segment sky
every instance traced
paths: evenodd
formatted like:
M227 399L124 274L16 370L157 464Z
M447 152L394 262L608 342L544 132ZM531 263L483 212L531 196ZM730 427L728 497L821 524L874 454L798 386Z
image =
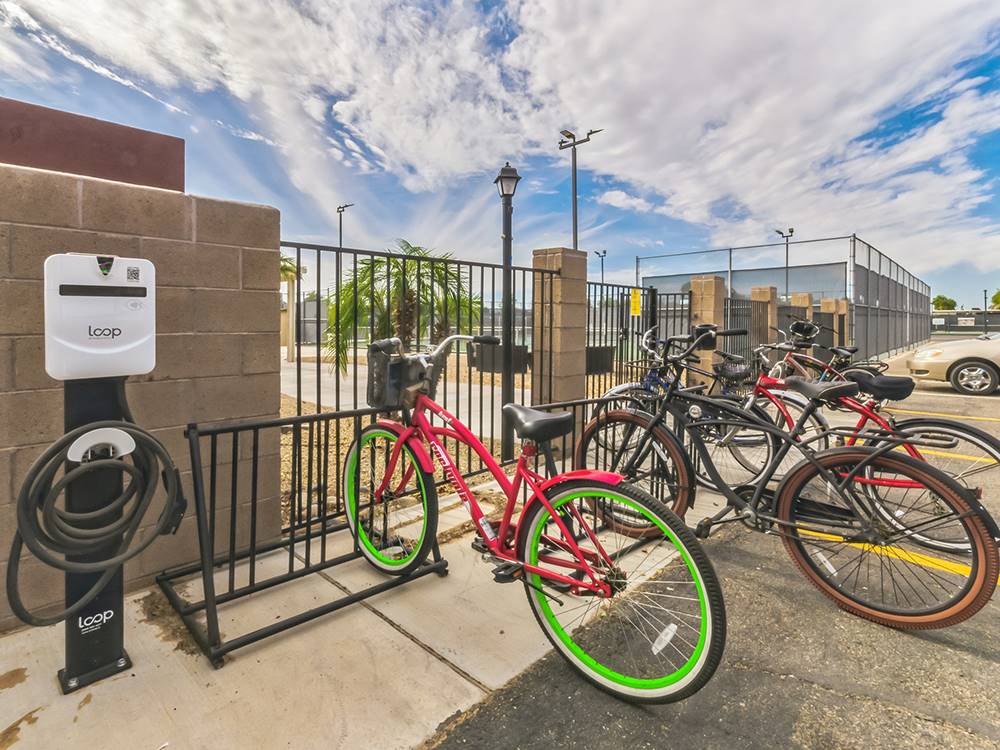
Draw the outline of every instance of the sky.
M578 149L580 249L607 251L606 279L631 283L637 257L776 241L775 228L794 227L796 240L858 234L940 291L969 306L981 304L982 290L1000 288L1000 2L954 0L732 3L725 0L649 1L543 0L403 2L388 0L86 0L0 0L0 95L178 136L185 140L188 192L275 205L282 211L282 239L337 244L337 204L354 203L345 216L344 245L382 250L401 238L467 259L500 261L500 205L492 179L508 159L523 177L514 200L515 263L530 264L531 249L571 244L569 156L557 148L560 130L604 129ZM643 273L721 268L714 256L643 261ZM796 246L793 264L844 257L844 242ZM738 252L737 263L768 263L773 251ZM591 254L590 277L600 277L600 262Z

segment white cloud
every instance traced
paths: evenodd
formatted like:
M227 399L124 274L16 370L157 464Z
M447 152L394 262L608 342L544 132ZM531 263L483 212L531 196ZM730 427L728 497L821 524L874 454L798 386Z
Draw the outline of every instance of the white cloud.
M631 195L621 190L616 190L605 191L596 199L599 203L626 210L635 211L641 213L647 213L653 210L653 205L648 201L640 197Z
M549 133L566 124L607 129L587 147L587 164L634 187L645 195L661 195L668 216L710 227L713 242L724 245L767 237L774 225L791 224L804 237L859 232L917 271L967 258L985 268L1000 268L1000 224L969 213L996 189L968 162L966 150L979 136L1000 127L994 96L971 89L958 64L995 46L1000 7L995 2L921 3L781 3L740 5L691 1L632 3L626 9L592 1L519 2L515 16L521 30L505 61L521 69L532 92L545 92L547 105L523 110L526 129ZM856 141L887 116L923 102L938 107L942 121L914 133L886 151ZM631 201L625 191L613 191L610 203L648 211L652 200ZM566 50L573 50L573 65L566 66Z
M764 238L775 225L793 225L802 237L858 231L916 272L945 262L972 261L983 269L1000 268L1000 222L973 213L996 189L969 160L970 145L1000 127L1000 105L960 65L996 45L1000 6L993 0L807 3L734 4L725 0L646 0L614 5L594 0L515 0L485 19L475 3L452 0L416 5L395 0L260 1L128 0L0 0L0 15L24 14L27 38L159 101L186 88L227 91L257 119L251 133L279 145L291 181L330 216L337 202L357 201L355 225L371 228L356 244L383 245L385 227L432 233L434 243L461 251L463 240L491 253L496 221L487 197L467 199L462 179L490 172L505 157L546 155L556 159L554 137L560 128L606 128L581 154L581 164L627 188L603 191L600 204L705 225L713 241L722 245ZM891 146L859 139L888 117L920 104L939 119L903 135ZM390 173L417 195L410 206L389 205L357 175L380 170ZM508 49L496 50L490 33L510 29L516 36ZM537 238L549 236L566 218L560 214L549 227L537 226ZM594 237L610 226L599 216L585 231ZM0 60L15 43L0 35Z

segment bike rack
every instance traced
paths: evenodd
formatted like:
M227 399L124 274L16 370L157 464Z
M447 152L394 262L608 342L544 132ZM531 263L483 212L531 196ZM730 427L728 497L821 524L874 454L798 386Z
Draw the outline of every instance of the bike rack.
M341 490L341 470L347 450L341 438L355 435L380 412L374 408L208 425L190 424L186 431L191 457L193 491L200 561L163 571L155 580L203 652L216 668L223 666L226 654L432 573L446 576L448 567L435 540L429 560L408 576L389 576L379 584L330 600L310 609L286 615L264 627L223 639L219 624L219 608L271 588L317 574L361 557L356 538L348 551L333 549L345 531L350 536ZM273 502L289 501L288 523L268 529L268 519L274 517ZM291 461L287 467L289 490L283 492L281 439L291 436ZM201 593L191 601L180 589L201 582ZM207 463L202 451L203 441L208 443Z

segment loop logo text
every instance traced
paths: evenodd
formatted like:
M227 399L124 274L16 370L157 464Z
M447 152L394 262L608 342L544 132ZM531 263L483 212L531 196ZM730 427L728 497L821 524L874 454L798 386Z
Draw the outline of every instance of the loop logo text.
M94 327L91 325L88 326L88 335L92 338L107 338L114 339L121 335L122 332L120 328L114 327Z

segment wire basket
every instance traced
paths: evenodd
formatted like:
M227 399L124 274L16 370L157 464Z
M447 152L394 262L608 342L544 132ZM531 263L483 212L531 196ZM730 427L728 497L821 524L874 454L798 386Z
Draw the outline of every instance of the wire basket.
M387 353L375 346L369 348L368 357L367 402L370 407L386 411L394 411L414 406L416 394L426 384L427 376L423 362L418 357Z
M733 389L744 388L750 384L754 377L752 368L748 363L741 362L724 361L713 365L713 371L723 386L729 389Z

